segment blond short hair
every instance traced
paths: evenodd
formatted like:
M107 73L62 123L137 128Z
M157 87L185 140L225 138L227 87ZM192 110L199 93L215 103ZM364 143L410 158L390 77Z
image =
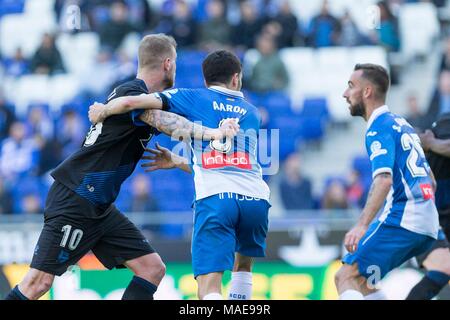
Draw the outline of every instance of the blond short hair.
M141 41L138 51L138 65L139 69L147 68L152 69L157 68L166 58L171 57L176 49L177 45L175 39L172 37L161 33L159 34L153 34L145 36Z

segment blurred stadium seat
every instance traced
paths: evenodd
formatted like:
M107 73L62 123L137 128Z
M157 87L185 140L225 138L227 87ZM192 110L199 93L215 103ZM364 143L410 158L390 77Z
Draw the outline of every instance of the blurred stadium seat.
M426 55L434 40L436 40L440 30L436 7L431 3L412 3L403 5L400 9L399 16L399 22L402 46L401 50L406 61L416 56L422 56Z

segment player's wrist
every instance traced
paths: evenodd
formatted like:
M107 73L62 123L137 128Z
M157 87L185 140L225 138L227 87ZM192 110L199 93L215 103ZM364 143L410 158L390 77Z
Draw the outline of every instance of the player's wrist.
M357 223L356 226L360 228L368 228L368 227L370 223L369 221L363 220L360 219Z

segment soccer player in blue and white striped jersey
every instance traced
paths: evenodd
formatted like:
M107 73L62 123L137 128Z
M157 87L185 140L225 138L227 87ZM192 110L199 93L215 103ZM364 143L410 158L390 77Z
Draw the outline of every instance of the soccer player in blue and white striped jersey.
M344 97L350 105L351 116L362 116L367 122L366 147L372 166L373 181L366 204L357 223L345 236L344 244L349 253L342 259L343 265L336 275L336 285L341 299L382 299L381 295L377 288L376 284L389 272L411 258L429 249L437 238L439 227L438 214L434 200L435 180L426 159L418 136L405 119L391 112L385 102L389 84L389 75L383 67L371 64L357 64L348 83L348 87L344 93ZM384 208L378 218L373 223L372 221L384 204Z

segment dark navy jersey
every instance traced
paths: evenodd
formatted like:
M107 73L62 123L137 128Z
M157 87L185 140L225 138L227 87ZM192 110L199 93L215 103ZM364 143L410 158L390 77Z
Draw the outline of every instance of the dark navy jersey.
M51 174L55 179L95 205L106 210L115 200L125 179L131 175L143 154L144 149L152 136L157 133L155 129L140 121L139 117L143 110L137 110L123 114L111 116L102 123L92 125L80 149L73 154L56 168ZM115 88L108 98L106 102L122 96L139 95L149 93L145 84L141 79L134 79Z
M427 158L431 168L435 176L437 184L436 197L436 205L441 215L446 214L450 215L450 158L431 152L427 153ZM436 137L440 139L450 139L450 112L441 116L433 125L432 130Z

